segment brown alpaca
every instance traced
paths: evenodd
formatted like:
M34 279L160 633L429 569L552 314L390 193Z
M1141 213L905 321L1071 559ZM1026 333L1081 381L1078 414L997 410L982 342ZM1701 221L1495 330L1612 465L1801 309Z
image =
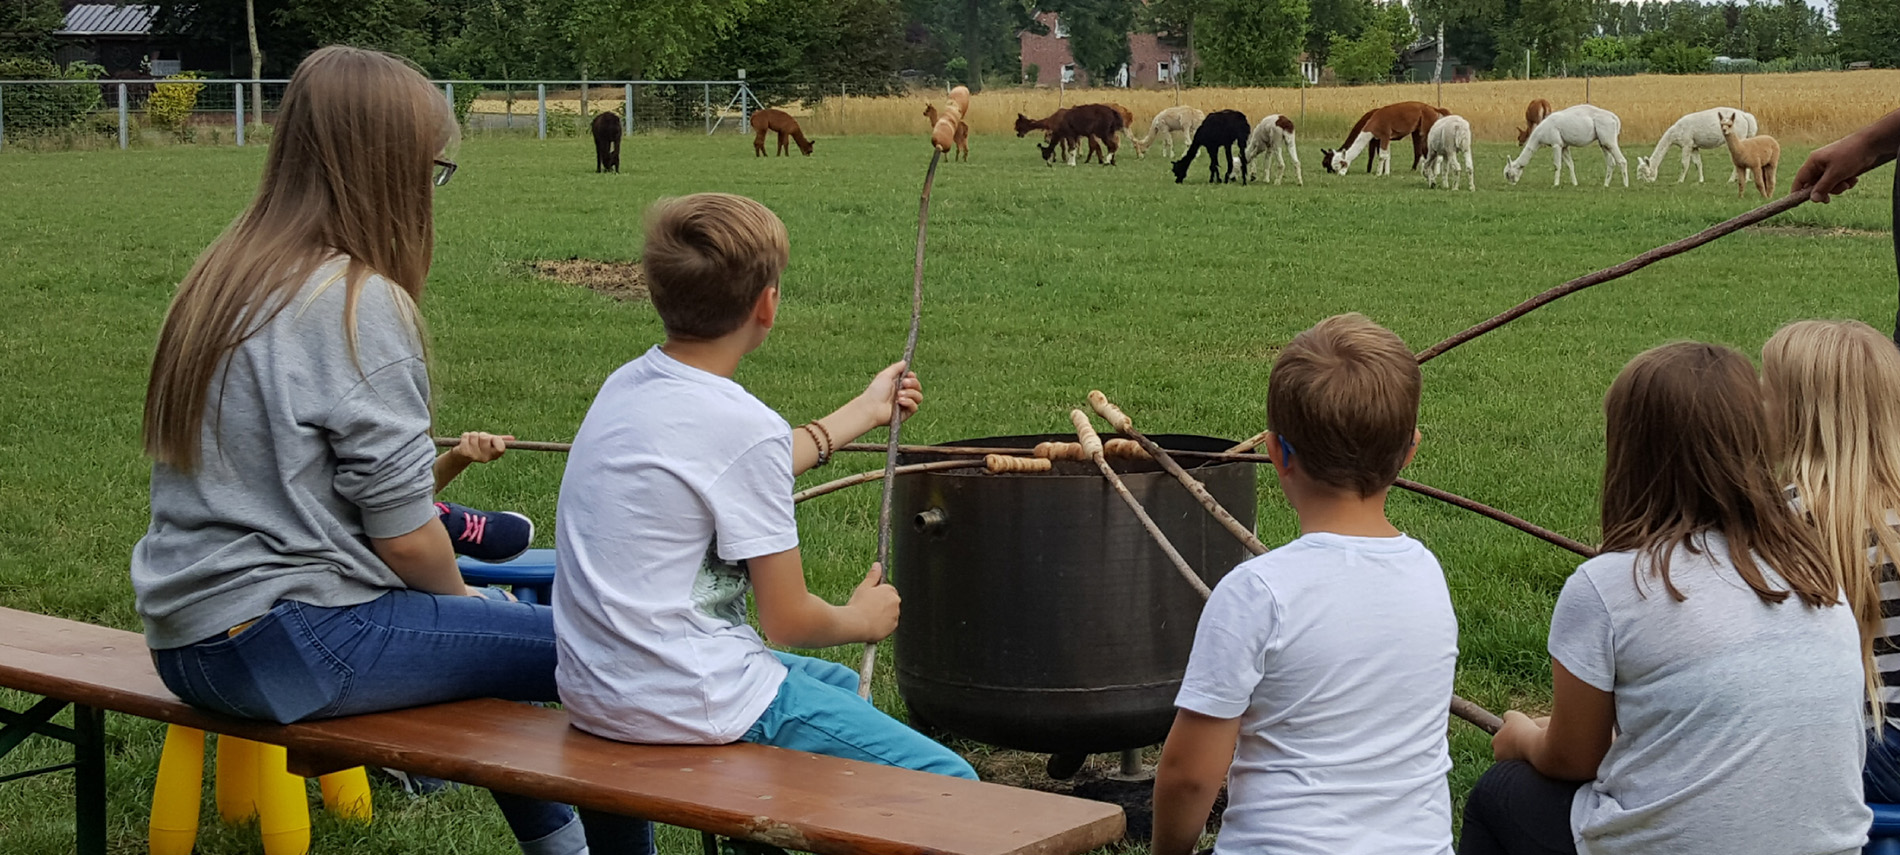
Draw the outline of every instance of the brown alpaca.
M1376 161L1381 174L1389 174L1390 151L1385 144L1409 136L1413 139L1415 171L1426 152L1426 138L1432 125L1447 113L1431 105L1416 101L1406 101L1381 107L1365 113L1351 129L1339 150L1322 149L1322 166L1329 172L1345 174L1352 160L1370 147L1373 155L1368 161L1368 171L1372 171Z
M768 131L777 133L776 153L781 156L789 154L787 139L788 135L795 141L803 154L809 156L812 152L814 143L804 136L800 127L794 118L782 110L769 108L754 112L751 116L750 123L755 133L754 144L755 156L766 156L764 140Z
M954 144L956 151L955 159L967 161L968 157L968 145L969 127L967 122L958 121L954 138ZM927 104L923 114L932 128L936 126L938 115L936 107Z
M1736 113L1717 113L1718 121L1734 165L1738 173L1738 198L1744 197L1749 173L1753 172L1756 185L1764 200L1770 198L1775 191L1780 145L1772 136L1758 135L1744 139L1739 137L1733 132Z
M1122 134L1128 141L1133 142L1134 138L1132 131L1134 124L1134 117L1131 110L1116 103L1110 102L1105 105L1117 112L1122 118Z
M1517 144L1521 146L1527 142L1531 133L1535 130L1536 126L1549 116L1552 111L1552 106L1548 100L1539 98L1529 102L1525 111L1526 127L1518 130L1517 137Z
M1044 130L1046 141L1050 140L1065 117L1073 108L1060 108L1045 118L1038 120L1032 120L1019 113L1014 125L1018 138L1024 137L1031 130ZM1090 158L1101 158L1101 148L1094 138L1089 137L1090 154L1084 158L1084 163Z

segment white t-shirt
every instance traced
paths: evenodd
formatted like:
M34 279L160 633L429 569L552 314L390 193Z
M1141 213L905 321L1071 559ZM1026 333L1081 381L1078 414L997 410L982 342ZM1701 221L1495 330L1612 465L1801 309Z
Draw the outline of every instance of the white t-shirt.
M656 347L614 372L603 385L576 436L562 482L556 521L557 571L553 604L560 698L577 728L616 740L653 743L721 744L738 740L772 703L786 672L745 619L750 581L742 560L782 552L798 545L791 493L793 482L790 427L784 419L731 380L685 365Z
M1202 612L1177 707L1242 723L1228 780L1229 800L1215 851L1218 855L1309 853L1313 855L1448 855L1452 850L1447 721L1457 654L1457 623L1441 567L1431 552L1411 537L1372 538L1313 533L1242 564L1220 582Z
M1582 564L1568 579L1557 601L1549 637L1549 654L1584 683L1614 694L1619 735L1600 764L1595 781L1577 790L1570 819L1580 855L1648 855L1652 853L1727 855L1809 855L1859 852L1872 819L1862 791L1864 692L1856 622L1848 606L1809 608L1792 595L1780 604L1764 604L1735 571L1723 536L1709 533L1699 556L1679 546L1671 557L1670 579L1687 598L1677 603L1646 567L1635 576L1636 552L1607 552ZM1758 563L1771 587L1787 589L1775 571Z

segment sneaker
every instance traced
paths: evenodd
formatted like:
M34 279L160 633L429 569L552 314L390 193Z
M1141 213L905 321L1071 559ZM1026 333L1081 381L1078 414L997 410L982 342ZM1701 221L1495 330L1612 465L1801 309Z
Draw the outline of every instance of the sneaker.
M487 512L448 502L437 502L436 506L443 524L451 537L453 549L458 554L488 563L503 563L518 557L528 549L532 541L534 530L533 522L523 515L513 512Z

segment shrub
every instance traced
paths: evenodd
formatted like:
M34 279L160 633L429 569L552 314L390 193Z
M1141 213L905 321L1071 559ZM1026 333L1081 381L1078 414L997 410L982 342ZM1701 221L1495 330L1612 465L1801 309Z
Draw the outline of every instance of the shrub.
M1348 39L1336 34L1332 37L1330 53L1331 66L1341 81L1354 84L1387 81L1397 56L1391 45L1392 37L1381 23L1368 28L1356 39Z
M1031 86L1036 85L1039 81L1040 71L1040 66L1035 63L1029 63L1024 70L1024 82Z
M1646 60L1632 58L1615 61L1584 60L1571 67L1571 74L1596 77L1631 76L1645 73L1650 70L1650 65Z
M147 101L147 116L152 125L171 132L183 140L188 140L191 135L190 118L197 104L198 98L205 85L196 72L182 72L154 85L152 94Z
M1714 52L1706 47L1692 47L1680 41L1671 41L1662 44L1652 49L1648 57L1651 71L1664 74L1705 74L1712 70L1714 62Z
M456 85L454 94L453 109L457 122L463 126L467 125L468 117L472 104L485 90L480 84L469 82L463 82Z
M5 131L9 138L72 129L80 124L104 103L100 86L69 84L15 84L6 87L3 95L6 114ZM17 80L97 80L103 73L103 67L81 62L62 67L44 60L15 58L0 60L0 79Z

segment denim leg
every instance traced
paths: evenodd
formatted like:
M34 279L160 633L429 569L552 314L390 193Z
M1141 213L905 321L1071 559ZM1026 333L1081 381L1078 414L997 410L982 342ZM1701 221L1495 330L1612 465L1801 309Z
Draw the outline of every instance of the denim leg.
M791 671L803 673L823 683L841 688L855 694L858 690L860 682L858 673L847 667L831 661L778 651L772 651L775 657Z
M1871 803L1892 804L1900 803L1900 729L1885 724L1878 732L1869 735L1863 778L1866 800Z
M327 608L286 601L236 636L155 653L161 677L170 689L192 704L242 717L284 723L381 711L476 697L493 697L521 701L556 701L554 643L550 609L543 606L397 590L357 607ZM574 822L573 810L564 805L497 793L497 802L519 841L544 841L534 855L579 852L578 830L558 834Z
M657 851L652 823L645 820L581 808L580 814L590 855L654 855Z
M821 663L837 670L809 667L803 663L787 660L790 669L773 703L745 735L743 741L976 780L975 770L957 754L876 709L872 704L856 695L856 674L852 674L849 688L813 675L814 670L826 673L834 680L850 669L831 663ZM822 662L801 657L791 657L809 663Z

